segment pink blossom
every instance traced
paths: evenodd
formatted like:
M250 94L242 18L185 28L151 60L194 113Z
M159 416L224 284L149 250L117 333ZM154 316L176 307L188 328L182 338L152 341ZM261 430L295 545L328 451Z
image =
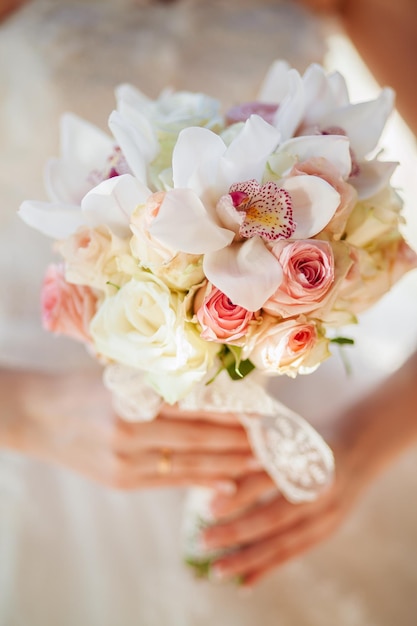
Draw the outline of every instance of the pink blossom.
M201 337L206 340L224 343L234 343L247 333L250 321L254 318L254 314L243 307L233 304L227 296L217 288L210 284L206 287L203 287L197 295L195 307L197 319L202 328Z
M285 317L292 317L301 313L310 312L322 306L324 298L332 287L335 276L334 258L332 248L329 242L314 240L301 240L289 243L280 241L271 246L271 250L280 263L283 270L283 280L274 294L268 299L263 308L268 314Z
M65 278L63 266L50 265L47 270L42 287L41 296L42 321L45 329L52 332L65 335L83 342L91 342L89 330L89 324L96 311L97 298L90 287L68 283Z

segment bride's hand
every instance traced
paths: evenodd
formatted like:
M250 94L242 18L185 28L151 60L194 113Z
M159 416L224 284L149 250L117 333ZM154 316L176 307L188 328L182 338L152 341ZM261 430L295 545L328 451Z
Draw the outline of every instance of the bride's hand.
M341 449L335 452L338 471L334 482L316 501L299 504L291 504L280 495L269 476L264 471L241 477L238 481L238 488L235 494L228 497L220 494L214 498L211 505L213 513L219 522L203 531L202 538L203 545L209 550L226 549L234 552L217 560L212 567L213 577L220 579L240 579L244 587L251 587L276 567L306 551L332 534L345 519L366 483L364 476L356 472L345 450Z
M0 420L0 445L65 466L108 486L121 489L194 484L210 486L230 493L235 487L235 477L252 468L255 463L243 428L227 416L230 423L220 424L216 415L191 413L184 415L172 407L162 407L161 413L154 421L143 423L129 423L117 417L112 410L110 394L103 387L100 373L94 372L52 375L34 373L3 373L0 377L3 416Z
M217 561L213 571L223 578L241 576L246 586L251 586L272 569L308 549L327 537L342 523L364 489L383 468L417 440L417 424L415 407L417 403L417 351L402 367L378 386L369 394L347 409L332 425L332 431L328 439L334 452L336 472L334 482L316 501L296 505L288 502L278 494L265 472L239 478L237 492L228 498L219 494L211 503L213 513L220 523L203 531L202 540L209 549L237 548L236 552Z

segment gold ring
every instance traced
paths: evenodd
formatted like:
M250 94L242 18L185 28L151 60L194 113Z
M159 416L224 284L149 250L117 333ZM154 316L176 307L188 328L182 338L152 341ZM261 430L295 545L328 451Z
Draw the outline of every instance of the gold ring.
M162 449L159 458L157 470L158 474L162 476L170 473L172 469L172 452L168 449Z

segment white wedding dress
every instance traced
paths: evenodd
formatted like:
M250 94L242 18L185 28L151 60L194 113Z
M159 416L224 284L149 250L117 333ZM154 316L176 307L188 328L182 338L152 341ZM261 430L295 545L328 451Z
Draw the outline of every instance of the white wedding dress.
M417 450L413 449L378 480L343 528L326 543L278 570L248 596L242 597L233 586L196 581L182 563L179 542L183 494L173 490L118 493L100 487L72 473L7 452L0 454L0 626L255 626L414 626L417 622ZM154 97L167 84L210 93L228 104L253 97L271 60L283 56L301 69L324 54L318 25L296 6L275 2L232 1L159 3L121 0L91 2L52 0L33 2L0 26L0 134L1 138L0 285L0 356L3 366L61 369L93 365L80 346L48 335L40 329L38 297L43 271L51 256L50 242L20 223L14 212L24 198L44 198L41 177L44 160L58 151L58 122L61 112L71 110L103 127L113 106L113 86L129 80ZM334 418L338 410L398 366L417 343L417 276L408 276L354 331L358 346L349 352L354 376L347 378L337 355L311 377L274 381L272 389L279 399L314 422Z

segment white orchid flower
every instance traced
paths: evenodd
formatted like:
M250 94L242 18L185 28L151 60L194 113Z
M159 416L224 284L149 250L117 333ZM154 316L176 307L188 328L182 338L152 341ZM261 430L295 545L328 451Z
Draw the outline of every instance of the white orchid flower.
M19 213L24 221L46 235L58 240L67 238L77 231L81 226L87 226L91 228L107 225L113 233L123 238L130 234L130 216L138 204L144 203L152 192L142 183L129 174L125 174L105 180L88 192L81 201L81 205L68 206L58 203L24 202L20 208Z
M64 203L70 205L79 205L81 200L88 191L102 180L119 172L118 167L125 168L120 153L115 148L115 141L98 128L74 114L67 113L62 116L60 123L60 145L61 153L60 157L51 159L47 162L45 174L45 184L48 194L53 202Z
M101 182L131 172L123 152L131 145L129 140L123 141L123 137L119 137L118 143L99 129L86 121L72 114L65 114L61 120L60 142L61 146L61 157L50 160L47 164L45 174L45 185L51 202L25 201L21 206L19 212L24 222L53 238L62 238L70 235L79 227L86 224L87 213L80 209L86 195ZM136 151L144 163L149 152L150 139L142 141L141 148ZM112 188L114 182L107 185Z
M278 143L280 136L278 131L255 114L246 123L227 147L221 137L204 128L188 128L180 133L173 155L173 173L174 189L167 193L150 228L151 235L172 249L187 253L204 255L203 269L208 280L229 297L232 302L251 311L259 310L283 279L281 267L266 245L268 241L287 237L304 238L314 236L330 221L340 202L340 194L320 177L303 175L288 177L279 186L272 182L262 183L266 163Z
M383 89L377 99L354 104L350 103L345 80L338 72L327 74L321 66L314 64L309 67L302 77L285 62L277 61L272 65L260 90L259 99L262 103L277 103L277 108L273 122L285 140L296 134L319 134L346 135L349 139L353 158L350 182L357 190L359 199L371 197L387 185L397 163L366 159L375 149L385 125L394 105L394 92L388 88Z
M134 175L144 182L153 174L149 170L149 166L160 154L156 176L154 176L154 186L160 186L158 176L171 164L172 152L178 134L183 128L191 126L199 126L220 129L223 125L220 113L220 102L201 93L163 91L157 100L153 100L144 95L141 91L129 84L122 84L116 91L118 105L109 118L109 125L114 135L123 149L127 161Z

